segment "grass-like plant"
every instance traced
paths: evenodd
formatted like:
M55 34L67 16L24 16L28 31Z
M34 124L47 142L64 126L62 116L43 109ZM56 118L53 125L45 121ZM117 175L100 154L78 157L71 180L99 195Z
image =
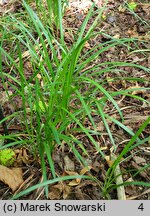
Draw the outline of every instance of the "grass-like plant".
M134 143L136 143L136 147L140 145L140 142L136 141L138 137L142 132L146 126L150 123L150 117L148 117L146 121L141 125L139 129L126 145L122 151L118 156L117 158L112 165L108 170L107 172L106 179L103 189L104 196L108 197L107 196L111 190L118 187L124 185L122 186L133 185L138 185L150 187L150 183L146 182L125 182L121 184L117 185L114 184L115 180L114 173L115 170L117 165L121 163L121 159L132 149L135 147Z
M117 70L124 74L119 68L123 66L134 67L149 73L149 69L143 66L135 64L123 62L106 62L95 64L91 68L90 65L103 53L111 48L119 45L126 46L130 48L129 43L136 43L136 39L129 38L121 39L117 39L113 38L109 41L94 47L84 55L82 51L86 42L91 38L95 36L94 30L98 22L101 18L102 13L106 6L106 4L101 8L90 28L86 30L87 24L93 13L94 4L90 9L72 46L68 47L64 38L64 31L62 23L62 8L61 1L47 1L48 11L49 16L54 18L54 23L59 31L60 37L57 30L55 33L52 29L52 23L43 21L31 8L28 4L24 2L25 12L26 19L17 19L19 17L10 15L3 20L8 23L3 28L3 35L0 48L0 56L4 56L6 60L6 64L11 68L11 74L4 71L2 67L2 58L0 58L0 65L1 69L0 76L5 86L5 79L8 78L14 81L7 84L13 88L15 93L11 97L5 88L11 102L13 103L13 97L19 95L22 101L22 109L17 111L0 122L21 116L22 123L25 128L24 134L22 139L22 134L1 136L1 139L8 139L12 142L0 148L4 148L20 144L27 144L32 150L34 155L39 154L40 158L42 171L44 179L44 183L34 186L15 197L17 198L41 186L45 186L46 194L48 197L48 185L60 181L76 178L76 176L68 177L69 176L57 178L54 163L52 157L54 148L58 145L62 145L62 142L68 144L68 147L73 151L75 156L82 165L88 166L77 149L80 148L88 156L88 152L84 145L74 134L75 131L85 134L97 152L101 157L106 158L98 143L92 135L102 136L100 132L96 131L97 127L93 117L93 113L101 117L111 142L115 150L117 147L114 138L108 123L108 120L113 122L120 127L131 136L131 140L108 171L108 175L104 187L104 195L106 196L113 182L113 173L116 165L120 163L120 159L131 149L131 145L136 141L140 143L139 133L136 134L130 129L123 124L124 118L122 111L114 98L120 95L132 97L136 97L140 100L145 100L140 97L134 96L131 92L138 89L129 89L116 92L109 92L104 88L106 81L99 78L106 73L115 73ZM108 101L113 105L120 117L120 121L113 118L104 111ZM15 45L14 52L7 52L4 46L8 39L8 35ZM26 72L24 68L24 61L29 58L31 74L30 78L26 79ZM52 180L47 180L46 163L46 157L52 173ZM86 117L94 129L88 129L83 123ZM140 129L140 133L148 123L148 119ZM144 78L139 78L138 82L145 82ZM68 129L71 124L76 126L76 128ZM127 79L127 77L118 77L115 79ZM135 78L128 77L129 81L134 81ZM98 32L95 34L103 34L103 32ZM101 93L101 98L97 97ZM10 27L13 23L13 29ZM78 176L83 179L84 176ZM86 85L86 90L83 89ZM86 176L85 178L92 178Z

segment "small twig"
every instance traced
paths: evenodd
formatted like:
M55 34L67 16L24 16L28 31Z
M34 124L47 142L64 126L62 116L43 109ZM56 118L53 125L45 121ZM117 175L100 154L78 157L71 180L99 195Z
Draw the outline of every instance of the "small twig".
M115 169L114 172L114 177L116 177L116 185L119 185L123 183L123 180L119 164L118 164ZM117 188L117 192L118 200L126 200L125 189L123 185L122 186L118 186ZM111 156L112 161L115 161L117 158L113 153Z

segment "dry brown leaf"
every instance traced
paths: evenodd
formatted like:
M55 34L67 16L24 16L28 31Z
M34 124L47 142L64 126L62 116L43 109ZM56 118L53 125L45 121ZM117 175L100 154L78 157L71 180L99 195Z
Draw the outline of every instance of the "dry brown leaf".
M143 165L146 165L146 159L142 157L137 156L133 156L133 160L134 160L136 164L141 165L139 164Z
M71 187L66 185L64 185L63 192L63 199L67 199L69 195L71 192Z
M97 122L97 127L96 128L98 132L103 132L105 128L103 122L99 122L98 124Z
M84 174L92 169L92 166L87 166L89 167L85 167L80 171L80 175L84 175Z
M118 7L118 11L124 13L126 9L126 8L121 5Z
M133 161L131 161L131 166L139 171L140 171L139 174L141 176L145 179L150 181L150 176L149 178L148 174L146 170L141 171L141 169L142 167L137 164Z
M89 49L91 48L89 43L86 41L84 45L84 48Z
M135 95L142 94L146 91L143 89L138 89L134 91L132 91L132 95ZM137 85L129 87L128 89L131 90L129 89L133 90L132 89L140 88L142 87L138 85L138 83L135 84Z
M14 150L16 155L16 159L15 164L20 165L22 165L22 149L18 149Z
M61 194L61 193L57 188L53 188L51 192L49 192L48 197L50 200L60 200Z
M61 196L63 189L63 184L60 184L59 182L59 184L51 186L50 191L48 197L52 200L58 200L62 197Z
M23 174L22 173L22 169L20 168L14 168L10 169L4 166L0 165L0 181L1 181L6 184L11 188L13 192L23 183L23 177L22 179Z
M27 153L27 149L23 148L23 154L22 159L25 164L30 164L34 161L30 159L29 160L29 155Z
M120 33L119 35L118 33L114 35L113 38L118 39L120 38Z
M66 155L64 158L65 168L64 166L65 170L70 171L74 171L75 167L74 162Z
M3 104L4 104L4 103L9 101L9 97L13 94L12 91L6 91L8 92L2 91L4 92L0 92L0 103Z
M51 200L56 200L61 199L61 195L63 195L63 199L67 199L68 195L70 194L71 188L68 186L62 183L58 183L57 185L53 185L50 190L49 195L48 195Z
M130 37L134 38L138 38L139 34L138 34L136 26L135 25L132 29L128 29L127 33Z
M76 186L80 184L81 180L82 179L75 179L71 181L71 183L70 181L68 185L72 187L72 186Z
M69 175L70 176L75 176L80 175L78 173L73 171L69 171L65 170L65 173Z
M126 194L128 194L128 196L133 195L135 195L136 191L136 186L134 185L127 185L125 188ZM131 177L127 179L126 182L134 182L134 181L132 177Z
M110 159L110 156L106 156L105 159L109 167L111 167L113 164L115 162Z
M16 155L17 155L15 164L19 165L17 164L22 165L23 163L26 164L30 164L34 161L31 159L30 159L27 153L27 149L26 148L22 148L20 149L16 149L15 151Z
M67 185L71 186L75 186L80 184L81 180L80 178L75 178L77 179L74 179ZM70 176L75 176L80 175L76 172L70 171L66 171L64 172Z
M89 199L90 194L90 191L93 191L93 194L97 193L97 187L96 189L97 183L91 180L85 180L85 181L80 183L80 185L79 185L75 188L75 192L76 198L81 200L88 199ZM84 193L85 190L89 192L89 193Z

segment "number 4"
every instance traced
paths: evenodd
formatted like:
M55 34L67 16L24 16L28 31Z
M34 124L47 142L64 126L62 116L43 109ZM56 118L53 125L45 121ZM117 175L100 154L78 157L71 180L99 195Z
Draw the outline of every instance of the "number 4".
M143 211L144 210L143 203L141 203L138 208L139 210Z

